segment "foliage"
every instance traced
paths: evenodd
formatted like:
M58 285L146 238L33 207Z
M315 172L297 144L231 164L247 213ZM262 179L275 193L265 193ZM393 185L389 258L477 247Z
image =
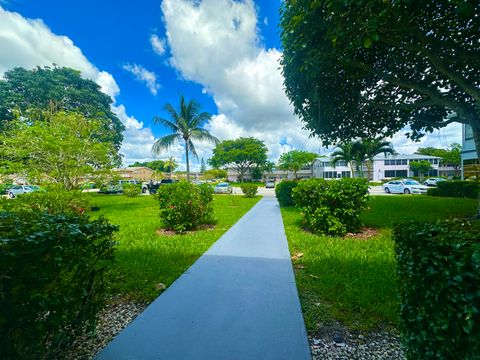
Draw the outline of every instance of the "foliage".
M9 189L14 186L13 183L14 182L3 182L5 183L0 183L0 195L2 195L6 194Z
M336 145L335 151L331 155L331 162L334 167L341 161L345 162L348 168L350 168L350 173L351 177L354 177L353 167L352 163L354 162L356 157L355 154L354 141L342 141Z
M159 201L160 209L160 217L165 228L180 233L197 228L199 225L214 222L213 209L213 188L207 184L196 185L186 181L181 181L167 186L160 186L156 195Z
M282 206L290 206L294 205L292 194L293 189L297 186L299 182L297 181L293 181L283 180L276 185L275 190L276 197L281 207Z
M360 213L365 209L368 198L368 183L363 179L358 179L344 178L334 181L330 181L315 178L300 182L293 190L292 194L295 205L301 208L304 215L304 219L306 224L311 231L318 234L323 234L343 236L348 232L355 232L359 230L362 224L359 217Z
M167 171L165 168L165 161L161 160L152 160L154 161L140 162L137 161L133 164L128 166L131 167L147 167L155 171L160 172Z
M142 190L142 185L140 184L123 184L122 188L123 192L124 195L128 197L135 197L141 194Z
M457 220L453 221L439 221L428 223L419 223L411 222L398 225L394 230L394 237L396 244L398 285L401 301L401 329L408 359L446 359L450 358L467 359L477 359L480 352L480 313L479 309L480 299L480 223L472 224L464 221Z
M409 163L409 166L410 170L414 172L418 172L419 177L421 182L423 180L423 176L429 172L432 168L430 162L425 160L420 160L422 161L413 161Z
M203 173L207 170L206 165L204 158L201 158L201 161L200 172Z
M101 130L95 135L102 142L111 143L117 152L120 148L125 128L121 121L111 110L112 99L102 91L99 85L93 81L83 78L79 71L69 68L53 66L55 67L40 67L30 70L22 68L15 68L6 72L0 82L0 128L4 127L8 121L16 119L19 111L23 119L31 121L37 119L41 121L45 118L39 110L49 109L53 112L59 111L80 113L86 118L95 121Z
M461 145L457 143L453 143L448 149L436 148L430 147L422 148L418 148L416 152L418 154L432 156L436 156L442 158L440 164L445 165L452 165L455 169L456 176L460 175L461 159Z
M52 214L36 212L0 212L0 309L0 353L4 359L21 358L56 358L52 354L64 346L72 334L81 331L83 326L93 324L97 313L103 303L106 290L102 275L111 264L115 244L112 240L112 233L118 229L102 218L91 222L85 217L68 214Z
M240 187L242 191L245 196L251 198L256 196L258 190L258 186L256 184L248 183L242 183L240 186Z
M200 104L195 100L191 100L187 102L183 95L179 95L179 107L177 111L170 103L165 104L163 109L169 114L171 120L156 116L154 119L154 124L159 124L172 133L164 136L155 141L152 147L152 154L160 154L161 151L170 149L176 142L183 142L185 147L187 174L187 180L190 180L190 174L189 155L191 154L198 158L195 147L192 140L207 141L216 144L220 141L202 126L211 119L211 114L204 112L200 112L201 108ZM170 174L174 170L170 168Z
M209 169L211 170L206 170L204 173L204 177L208 179L222 179L227 177L227 171L222 169Z
M17 196L14 200L10 199L4 199L0 202L2 210L13 212L27 212L29 213L44 212L51 214L65 214L80 215L85 213L90 207L90 198L87 194L77 190L66 190L57 185L50 185L44 189L37 191Z
M154 196L141 196L134 198L129 198L122 196L111 196L99 194L92 194L92 204L99 207L99 211L92 213L92 216L104 216L114 224L119 225L120 229L115 238L118 242L118 247L115 253L114 267L106 275L111 293L122 297L142 302L150 302L157 298L162 289L157 285L161 283L168 287L180 276L217 240L253 206L258 202L260 198L245 198L241 196L235 196L235 206L232 205L230 196L214 195L214 206L215 216L218 220L215 227L202 227L196 231L179 234L158 232L159 227L158 202Z
M279 163L278 165L279 169L283 170L292 171L294 174L294 178L297 178L297 172L303 168L303 167L312 163L312 161L316 159L318 155L310 152L298 150L293 150L288 152L281 155L279 159Z
M475 199L478 197L479 191L479 187L478 183L469 181L443 181L437 183L437 187L428 190L427 194L432 196L449 197L463 197Z
M411 129L409 136L417 140L426 130L430 132L455 121L472 125L477 151L480 151L480 91L477 82L480 66L478 34L480 30L476 17L480 10L480 2L462 0L442 1L428 0L419 2L407 0L392 1L360 0L333 1L329 0L289 0L282 3L281 11L281 38L284 52L281 63L285 80L286 93L293 104L295 112L305 123L307 129L322 139L324 144L360 137L390 136L408 125Z
M16 162L31 178L41 178L45 176L52 182L60 184L66 189L72 189L78 186L82 177L89 175L101 174L104 170L113 164L115 156L115 150L111 143L103 142L98 135L102 133L101 122L89 119L78 113L58 112L51 115L44 121L29 125L22 121L11 121L8 126L9 131L0 134L0 166L5 162Z
M246 172L256 167L263 167L267 162L267 148L263 141L251 137L247 138L242 137L234 140L228 140L220 142L213 150L213 156L209 160L210 165L216 168L223 167L232 167L238 172L240 181L242 181Z

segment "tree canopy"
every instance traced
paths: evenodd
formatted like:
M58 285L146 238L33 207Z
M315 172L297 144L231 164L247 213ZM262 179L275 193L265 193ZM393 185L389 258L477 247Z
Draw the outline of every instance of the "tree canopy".
M477 149L480 152L480 22L480 2L468 0L452 0L448 1L428 0L422 1L400 0L396 1L356 0L337 1L327 0L285 0L281 9L281 36L284 52L281 62L285 79L286 92L294 106L295 112L306 123L306 128L319 137L327 144L359 137L369 138L378 135L389 136L408 125L410 129L408 136L416 140L426 132L445 126L454 121L472 125Z
M437 156L443 159L439 162L443 165L449 165L453 166L455 170L456 176L460 176L459 175L461 164L461 145L457 143L453 143L448 149L428 147L424 148L418 148L416 152L417 154L433 156Z
M128 166L131 167L148 167L153 170L161 172L168 171L165 166L165 161L161 160L152 160L154 161L138 162L138 161Z
M21 115L21 118L31 120L41 120L44 109L48 109L52 112L59 111L74 112L82 114L87 119L92 119L101 126L101 140L112 143L117 150L119 150L123 137L124 126L116 115L111 110L112 99L100 90L100 86L92 80L82 78L79 71L69 68L53 66L55 67L40 67L30 70L22 68L15 68L6 72L3 79L0 79L0 128L4 128L7 123Z
M62 185L65 189L71 189L77 187L82 177L102 174L113 164L116 152L112 144L95 138L92 134L100 134L103 130L101 121L95 121L91 119L86 119L82 114L74 113L59 112L47 116L45 121L29 124L22 121L14 120L7 125L9 131L0 133L0 169L8 173L23 173L39 181L46 180Z
M213 150L213 155L209 160L209 164L215 168L224 167L233 167L238 173L241 181L246 173L246 172L258 167L262 167L266 165L267 161L267 154L268 150L263 141L251 137L245 138L242 137L234 140L228 140L220 142Z
M279 169L285 170L293 172L295 178L297 178L297 172L307 165L313 162L318 156L317 154L305 151L297 150L293 150L288 152L281 155L279 159L278 164Z

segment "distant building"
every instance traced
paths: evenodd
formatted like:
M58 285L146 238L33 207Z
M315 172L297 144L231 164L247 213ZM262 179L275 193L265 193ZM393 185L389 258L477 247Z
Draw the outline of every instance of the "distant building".
M125 168L119 168L113 169L113 172L117 173L122 179L127 180L147 181L152 180L155 173L155 171L147 167L129 167Z
M465 125L465 123L462 127L462 146L461 157L462 179L474 178L478 179L480 175L480 165L477 153L473 135L473 131L470 125Z

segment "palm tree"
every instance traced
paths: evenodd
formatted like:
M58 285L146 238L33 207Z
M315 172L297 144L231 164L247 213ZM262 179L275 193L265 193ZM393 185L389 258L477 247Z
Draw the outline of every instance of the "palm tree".
M371 177L371 173L373 166L374 157L379 154L383 153L384 154L396 154L392 143L380 138L374 139L363 139L361 141L364 154L364 160L366 164L367 168L367 177L369 181Z
M169 157L164 163L164 168L168 167L169 168L170 178L171 180L173 172L173 171L178 165L174 157Z
M335 151L331 155L331 162L334 167L338 162L343 161L346 163L348 168L350 169L351 177L354 177L352 163L355 159L354 148L354 143L350 141L346 141L338 144Z
M183 95L179 95L180 102L178 112L170 103L164 104L164 109L170 116L171 120L156 116L153 120L155 124L161 124L173 133L157 139L153 145L152 150L153 154L158 154L163 150L167 150L174 145L176 141L183 142L185 146L186 163L187 171L187 180L190 180L189 153L193 154L199 160L192 140L207 141L217 144L220 141L201 126L210 119L211 115L206 112L200 112L201 107L199 103L195 100L186 101Z

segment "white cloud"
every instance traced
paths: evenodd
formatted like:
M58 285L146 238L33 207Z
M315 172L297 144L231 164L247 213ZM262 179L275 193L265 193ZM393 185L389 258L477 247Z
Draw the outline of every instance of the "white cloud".
M270 151L270 158L276 160L282 152L295 148L324 153L319 140L310 138L299 119L293 115L293 109L283 90L283 77L279 68L280 51L276 49L267 49L261 44L258 26L258 17L253 1L215 0L192 1L186 0L163 0L161 7L167 31L166 35L171 52L170 64L177 69L184 79L200 83L204 88L204 92L212 95L219 110L219 115L213 118L209 126L212 133L221 139L234 138L241 136L253 136L264 140ZM410 142L401 132L392 138L399 152L414 152L419 145L438 143L434 135L426 136L420 144ZM449 131L450 141L459 141L458 127L450 127Z
M95 67L83 54L70 38L53 33L41 19L27 19L17 13L7 11L0 7L0 77L8 70L16 67L33 68L37 66L48 66L54 63L60 66L67 66L81 71L83 77L93 80L100 85L102 91L111 96L114 101L120 90L112 75ZM149 128L144 128L142 123L127 115L124 105L115 104L112 109L126 126L122 148L121 152L125 154L125 162L130 163L138 159L151 159L150 149L153 142L153 136Z
M161 56L166 52L166 47L165 40L158 37L158 35L154 34L153 33L150 37L150 43L154 52Z
M153 95L157 95L158 90L160 86L157 81L157 77L155 73L147 70L143 66L135 64L124 64L123 69L129 72L134 75L135 79L141 82L145 83L145 84L149 90Z

